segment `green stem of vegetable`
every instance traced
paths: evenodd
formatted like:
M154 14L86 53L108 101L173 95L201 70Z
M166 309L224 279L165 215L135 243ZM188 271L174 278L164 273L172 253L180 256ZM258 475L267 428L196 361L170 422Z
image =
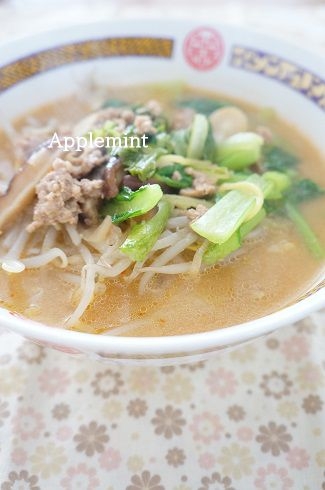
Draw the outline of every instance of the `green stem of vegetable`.
M320 259L325 258L325 249L319 241L317 237L307 222L298 209L291 203L287 202L285 206L286 211L289 218L294 224L297 230L304 240L306 245L315 258Z
M261 154L263 143L263 139L255 133L249 132L245 132L241 133L238 133L228 138L219 144L217 151L217 163L233 170L241 170L251 165L256 162L261 158Z
M200 114L196 114L193 121L191 128L190 137L187 152L187 157L189 158L200 159L202 156L207 138L209 130L209 123L207 119L204 115Z
M180 195L172 194L164 194L164 199L168 200L171 204L174 207L179 209L186 210L191 208L195 208L199 205L203 205L207 208L211 208L214 204L213 202L202 199L189 197Z
M166 201L161 201L158 205L158 210L154 217L148 220L134 225L123 244L121 245L120 250L134 261L140 262L144 261L147 256L163 231L164 230L171 211L171 205Z
M241 241L263 221L266 216L266 212L264 208L262 208L254 217L242 225L241 226L238 231L239 231L239 234Z
M190 225L194 232L214 243L222 244L226 242L236 231L245 220L246 216L252 211L255 203L255 196L250 196L238 191L230 191L210 209L202 216L195 221Z
M217 145L214 136L212 128L211 123L212 122L208 121L209 126L208 130L208 134L206 140L202 156L201 158L215 162L216 158Z
M191 228L197 233L213 243L221 244L226 242L250 216L256 205L256 195L240 190L231 190L226 194L210 209L206 213L191 224ZM272 184L263 180L264 179L255 173L243 182L243 184L248 183L259 187L264 195L272 188Z
M206 166L210 167L212 164L212 162L207 160L202 160L191 158L187 158L182 156L182 155L171 154L167 154L162 156L158 159L157 164L160 167L167 166L176 163L186 166L191 166L195 168L202 166ZM221 169L224 170L226 169Z
M210 176L210 177L214 177L218 180L224 180L229 178L232 176L233 172L225 167L221 167L215 164L208 160L202 160L184 157L180 155L166 154L168 155L162 155L157 161L157 166L162 167L177 163L185 167L189 166L196 170L200 171Z
M290 177L286 174L281 172L275 171L269 171L264 173L262 177L264 181L268 182L273 185L268 192L266 198L274 200L278 200L283 198L283 194L289 189L292 183Z
M156 206L163 196L162 188L157 184L148 184L133 192L127 188L123 188L121 192L113 199L105 203L100 214L103 216L110 215L113 223L117 224L131 218L145 214Z
M241 247L241 243L238 231L236 231L224 244L218 244L210 243L205 252L203 256L202 262L206 265L210 266L225 258L233 252Z
M172 151L176 154L179 155L186 156L189 138L189 129L180 129L178 130L172 131L170 134L170 142L172 147Z
M225 243L221 244L216 244L210 243L208 246L206 251L203 256L203 263L206 265L212 265L223 259L228 256L233 252L240 248L245 237L263 221L266 215L266 211L262 208L253 218L242 225Z

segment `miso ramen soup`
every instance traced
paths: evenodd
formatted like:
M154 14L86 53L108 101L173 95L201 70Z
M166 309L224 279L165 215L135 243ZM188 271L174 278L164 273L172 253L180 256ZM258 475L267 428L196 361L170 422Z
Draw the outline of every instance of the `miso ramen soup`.
M132 336L155 336L195 333L229 326L264 316L295 302L309 290L324 274L325 215L325 163L311 143L292 126L283 121L270 109L252 107L245 102L176 84L171 86L110 87L68 98L39 108L15 121L1 131L0 206L0 305L35 321L85 332Z

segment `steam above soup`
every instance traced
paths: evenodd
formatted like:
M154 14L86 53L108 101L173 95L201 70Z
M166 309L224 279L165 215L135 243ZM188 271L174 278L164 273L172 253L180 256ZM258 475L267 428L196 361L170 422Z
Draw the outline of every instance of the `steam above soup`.
M45 323L84 331L126 335L168 335L201 331L230 325L258 317L282 307L299 297L319 275L324 264L325 218L318 210L324 209L324 168L317 154L307 141L292 128L279 121L275 114L184 87L177 91L159 86L129 89L131 97L112 89L108 90L115 97L93 107L73 99L42 108L18 121L12 131L2 134L3 161L12 161L3 176L0 206L1 249L0 298L1 304L26 316Z

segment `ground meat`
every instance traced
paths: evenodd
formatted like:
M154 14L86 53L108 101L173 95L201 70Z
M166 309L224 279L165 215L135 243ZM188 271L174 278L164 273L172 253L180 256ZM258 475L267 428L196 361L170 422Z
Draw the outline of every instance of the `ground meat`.
M108 199L114 198L119 192L119 190L123 181L124 173L124 169L121 160L115 157L111 157L108 163L105 167L103 172L103 176L104 184L103 189L104 197Z
M88 197L94 198L98 198L102 196L103 194L103 181L101 180L92 180L85 178L78 181L77 181L79 185L81 190L82 200L86 199Z
M116 124L118 131L124 131L126 127L134 122L135 114L131 109L121 108L114 108L110 107L99 111L98 111L96 119L93 123L94 127L100 127L107 121L111 121Z
M162 112L162 110L161 106L158 101L154 100L151 100L147 102L145 106L148 111L155 117L159 116Z
M87 116L80 121L74 128L73 132L75 136L79 136L85 134L89 131L97 128L101 128L107 121L111 121L115 124L118 131L123 132L126 128L128 126L134 122L135 114L133 110L125 108L116 108L110 107L108 108L99 110Z
M59 223L66 223L73 224L77 223L78 217L81 210L78 202L81 198L81 190L78 182L63 167L47 174L39 183L36 187L36 192L38 200L34 209L33 222L26 228L31 232L44 225L56 225Z
M100 200L103 198L103 189L104 185L102 180L95 180L83 179L80 181L81 193L81 198L80 202L81 214L82 219L87 226L95 225L98 221L98 209Z
M193 120L195 113L195 111L189 108L180 108L175 114L172 122L172 126L175 130L188 128L191 124Z
M135 116L134 111L130 109L123 109L120 115L120 118L124 121L126 125L131 125L129 124L133 123Z
M191 221L192 222L199 218L200 217L205 214L208 209L206 206L199 204L198 205L196 208L193 208L186 210L185 214Z
M56 170L61 168L65 168L71 175L77 178L89 174L93 169L98 167L107 161L107 155L102 153L101 149L89 147L79 152L71 152L67 155L65 160L59 159L56 160L53 165L53 169Z
M151 134L156 134L156 129L153 123L153 119L161 112L161 108L157 102L151 101L144 107L149 111L151 115L147 114L138 114L137 116L133 110L126 108L109 108L103 109L85 118L76 125L74 132L76 134L83 134L92 129L100 128L108 121L112 121L116 126L116 130L123 133L127 127L134 124L136 133L141 135L146 133Z
M157 130L154 126L152 118L148 115L137 115L135 118L134 122L135 130L136 133L141 135L144 134L155 134Z
M204 173L196 171L190 168L187 168L186 171L187 174L193 176L193 180L192 187L188 188L181 189L180 194L185 196L192 197L202 197L214 195L216 192L216 186L210 182L208 178Z
M79 216L84 224L88 226L93 226L97 224L99 220L98 217L98 213L99 199L97 198L87 198L84 203L80 204L81 210L80 214Z
M65 224L76 224L80 214L86 215L84 219L88 219L90 213L89 209L84 209L89 207L88 201L92 199L97 202L101 198L103 190L103 180L95 180L83 179L80 181L75 178L63 167L59 167L46 175L39 183L36 187L36 192L38 200L34 208L33 222L28 226L27 231L32 232L42 226Z

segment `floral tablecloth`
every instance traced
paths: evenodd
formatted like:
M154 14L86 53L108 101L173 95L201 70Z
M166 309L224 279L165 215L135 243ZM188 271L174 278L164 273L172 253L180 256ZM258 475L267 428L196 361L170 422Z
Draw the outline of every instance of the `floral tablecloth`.
M224 353L207 362L176 367L117 367L79 359L34 345L4 332L0 338L1 345L0 366L0 490L199 490L312 490L325 489L325 321L318 315L229 353Z
M205 363L161 368L111 366L73 357L34 345L6 332L0 332L0 490L291 490L325 490L325 312L228 353L222 353ZM0 1L0 39L83 20L116 16L179 15L202 16L251 25L256 28L291 38L316 50L325 50L325 7L323 2L283 1L280 12L276 7L278 2L206 2L203 8L195 10L194 2L150 1L134 1L72 0L68 3L61 0L42 2L37 0Z

